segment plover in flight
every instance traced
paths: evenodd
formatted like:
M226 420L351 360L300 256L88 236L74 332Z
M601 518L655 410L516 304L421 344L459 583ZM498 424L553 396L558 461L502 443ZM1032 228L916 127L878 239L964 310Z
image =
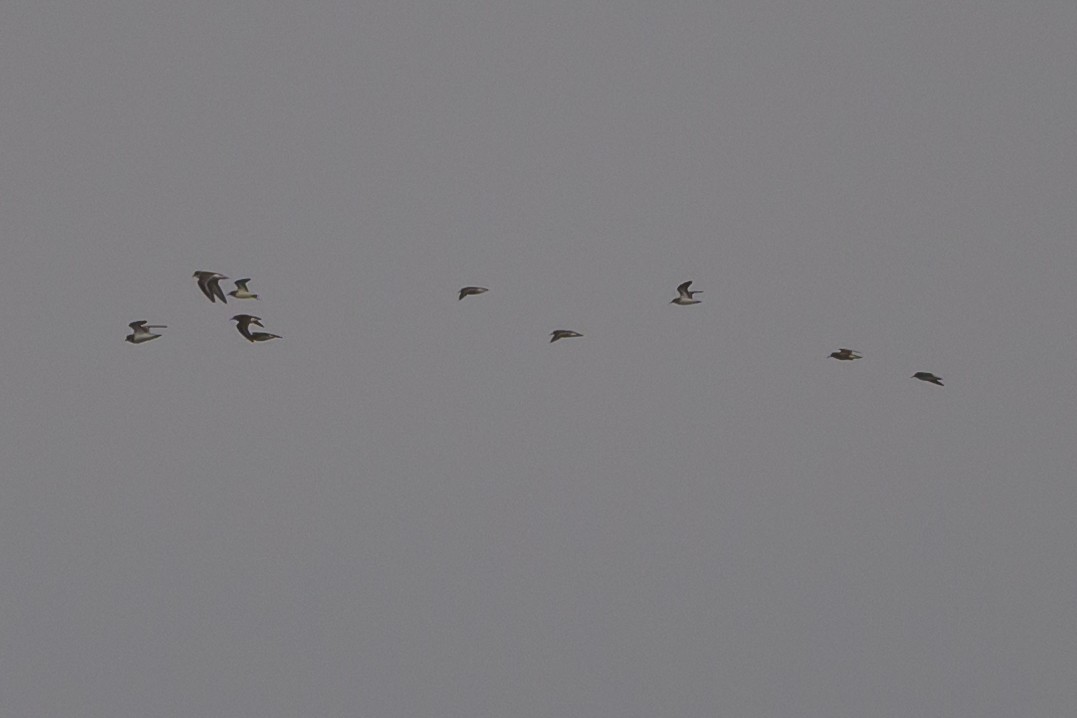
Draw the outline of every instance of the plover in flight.
M942 383L941 378L936 376L932 373L928 372L917 372L909 378L915 378L923 381L932 383L940 386L944 386Z
M237 299L259 299L258 295L253 293L248 289L247 284L250 280L250 278L242 278L244 279L235 280L234 282L236 289L227 294Z
M147 342L160 337L161 335L150 332L151 329L166 328L166 325L148 325L146 320L129 323L129 326L134 332L126 337L126 341L135 344Z
M487 292L489 289L482 287L469 286L460 288L458 300L462 300L466 296L478 295Z
M691 280L681 284L677 288L679 296L671 301L671 303L682 305L687 305L698 304L701 300L694 299L694 295L703 292L700 290L689 291L688 287L692 284Z
M223 291L219 285L219 280L229 278L224 275L218 273L206 271L196 271L192 276L197 279L198 286L203 293L211 302L215 302L219 298L223 304L227 302Z
M252 324L265 328L259 317L246 314L240 314L232 317L232 320L237 322L237 329L242 336L251 342L262 342L281 337L277 335L264 332L251 332L249 328Z
M862 358L861 354L853 350L845 348L842 348L837 351L830 354L829 357L841 360L853 360Z
M583 335L574 331L568 330L554 330L551 334L550 344L564 338L581 337Z

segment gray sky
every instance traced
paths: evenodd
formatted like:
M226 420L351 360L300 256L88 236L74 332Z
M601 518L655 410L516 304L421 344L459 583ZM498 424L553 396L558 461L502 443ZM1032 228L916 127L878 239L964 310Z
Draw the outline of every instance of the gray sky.
M1077 4L1045 1L427 2L231 3L85 0L49 3L12 0L0 6L0 327L0 644L0 709L12 716L386 716L452 718L709 716L824 718L1067 716L1077 702L1075 608L1077 592L1077 336L1074 331L1077 201ZM252 279L261 302L209 304L190 275L201 268ZM227 318L247 310L284 339L248 345ZM136 347L122 341L136 318L169 325L162 339ZM669 304L684 279L704 291L698 307ZM865 353L857 363L826 358L841 345ZM547 343L554 328L582 331L584 338ZM944 389L910 379L917 370L943 376ZM457 302L457 288L484 285L490 293Z

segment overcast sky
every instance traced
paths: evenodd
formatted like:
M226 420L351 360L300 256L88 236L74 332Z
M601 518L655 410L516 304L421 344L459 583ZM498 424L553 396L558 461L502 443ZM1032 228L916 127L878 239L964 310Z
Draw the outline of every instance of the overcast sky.
M0 711L9 716L522 718L1064 716L1077 704L1077 331L1077 5L1070 1L908 0L221 2L217 0L7 0L0 9ZM196 269L249 278L262 300L210 304L190 277ZM249 345L228 318L253 313L281 340ZM168 325L160 339L136 347L123 341L129 321ZM696 307L669 304L686 279L703 292ZM855 363L827 358L839 346L864 353ZM473 283L491 291L458 302L457 289ZM918 370L943 376L944 388L911 379ZM549 344L554 328L585 335Z

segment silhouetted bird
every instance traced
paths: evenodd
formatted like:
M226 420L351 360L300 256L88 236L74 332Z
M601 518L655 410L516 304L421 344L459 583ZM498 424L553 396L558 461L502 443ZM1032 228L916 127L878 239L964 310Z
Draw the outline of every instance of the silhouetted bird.
M681 284L677 288L679 296L671 301L671 303L682 305L687 305L698 304L701 300L694 299L694 295L703 292L700 290L689 291L688 287L692 284L691 280Z
M149 329L166 328L166 325L148 325L146 320L129 323L129 327L133 330L133 333L127 336L125 340L133 344L137 344L147 342L160 337L160 334L151 333Z
M551 333L550 344L564 338L581 337L583 335L574 331L568 330L556 330Z
M249 278L242 278L244 279L235 280L234 282L236 289L227 293L231 296L237 299L251 299L258 300L259 296L251 292L248 288L247 283L252 280Z
M861 354L850 349L842 348L837 351L830 354L829 356L836 359L845 361L845 359L849 361L862 358Z
M197 279L198 286L203 293L211 302L216 302L218 297L222 303L226 303L225 295L219 285L220 279L227 279L227 277L218 273L206 271L196 271L192 276Z
M940 378L929 372L917 372L909 378L915 378L923 381L932 383L940 386L944 386Z
M464 297L478 295L487 292L489 289L482 287L469 286L460 288L458 300L462 300Z
M251 332L249 328L252 324L265 328L259 317L245 314L240 314L232 317L232 320L237 322L237 329L242 336L251 342L262 342L281 337L277 335L264 332Z

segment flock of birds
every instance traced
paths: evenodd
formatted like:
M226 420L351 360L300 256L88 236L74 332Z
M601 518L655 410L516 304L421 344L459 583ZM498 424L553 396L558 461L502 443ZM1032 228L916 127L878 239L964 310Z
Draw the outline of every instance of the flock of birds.
M219 284L222 279L229 279L224 274L207 271L197 271L192 275L197 281L197 286L210 301L214 303L219 299L223 304L228 302ZM262 342L282 337L267 332L251 331L250 327L253 325L264 328L261 318L248 314L237 314L231 318L240 334L250 342ZM127 342L139 344L154 340L163 335L151 332L155 329L165 329L168 325L150 325L147 320L134 321L128 325L133 332L125 338ZM248 289L249 278L234 280L236 288L227 294L238 300L258 300L259 296Z
M251 343L262 342L282 337L267 332L251 331L251 325L265 328L260 317L247 314L237 314L231 318L240 334ZM196 271L193 275L201 292L214 304L218 299L223 303L228 303L219 283L223 279L229 279L225 275L208 271ZM125 340L133 344L141 344L163 336L150 331L156 329L165 329L167 325L150 325L146 319L128 324L132 331ZM691 280L677 286L678 296L670 302L682 306L702 303L694 297L703 291L689 289L692 284ZM235 288L227 294L237 300L258 300L259 296L248 289L249 278L234 280ZM841 348L828 356L841 361L852 361L863 357L862 353L846 348ZM476 286L465 286L459 290L458 300L487 293L488 288ZM566 338L583 337L581 333L572 330L556 329L551 334L550 343ZM917 372L911 377L943 387L942 379L930 372Z

